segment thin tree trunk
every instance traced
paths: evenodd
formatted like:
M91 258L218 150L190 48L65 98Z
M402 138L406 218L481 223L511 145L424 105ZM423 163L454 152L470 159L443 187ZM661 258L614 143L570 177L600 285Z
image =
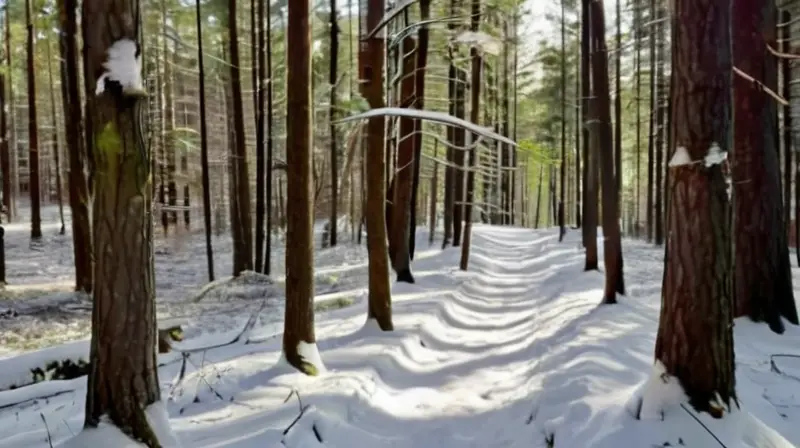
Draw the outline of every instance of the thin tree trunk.
M273 133L274 135L273 104L273 82L272 59L272 48L271 44L272 40L271 1L265 1L265 12L264 10L266 34L263 38L265 45L261 47L266 49L266 60L263 66L265 70L265 78L267 83L266 90L266 161L266 175L265 182L266 186L265 199L266 222L264 248L263 269L263 273L267 275L271 275L272 229L273 161L274 146Z
M565 0L561 0L561 85L561 124L561 152L560 175L560 194L557 212L559 229L559 241L562 241L566 233L565 212L565 195L566 157L566 85L567 81L566 68L566 34L565 11Z
M420 180L420 173L422 158L422 149L423 137L422 133L423 125L422 120L415 120L414 146L415 150L414 157L414 173L411 202L411 229L409 233L409 258L413 260L415 251L416 237L418 198L418 192ZM425 97L425 78L427 67L429 39L429 33L428 24L423 24L418 30L416 67L415 72L415 92L416 108L424 111ZM424 22L430 19L430 6L431 0L420 0L420 21Z
M201 2L197 1L196 8L197 48L198 66L200 131L201 137L201 169L204 219L204 227L205 233L207 266L209 282L214 281L214 262L212 240L211 207L210 196L210 182L206 107L205 76L205 69L203 47L203 30L202 26L203 18L201 11Z
M93 250L92 231L89 210L89 191L84 169L86 155L82 133L83 115L81 105L78 69L77 65L78 57L76 41L77 27L76 18L77 0L65 0L58 3L61 30L61 49L62 79L64 97L63 101L66 138L69 160L69 170L68 175L75 270L76 290L91 293L93 288L93 275L92 256Z
M656 109L658 104L658 100L656 96L656 45L657 35L655 27L651 25L649 31L649 44L650 68L649 72L650 90L649 132L648 139L648 150L646 213L646 225L647 241L652 243L654 234L654 186L655 152L656 114ZM656 15L656 0L650 0L650 5L649 10L651 21Z
M265 40L265 1L259 0L252 13L255 17L253 35L254 66L253 71L255 99L256 169L256 199L255 210L256 214L255 233L255 261L254 268L256 272L262 272L264 263L265 220L266 208L266 172L272 168L266 165L265 154L265 94L264 83L271 81L266 79Z
M466 195L464 210L464 216L465 222L460 262L460 269L464 271L468 270L472 228L472 204L474 196L475 172L477 146L472 144L478 139L478 134L471 134L469 145L473 148L469 151L467 164ZM471 61L470 100L470 121L475 124L480 124L481 71L483 60L477 48L473 46L470 51ZM481 0L472 0L471 7L471 17L470 30L475 33L479 32L481 17Z
M619 221L619 198L614 180L614 156L611 129L610 102L607 55L603 4L602 0L596 0L591 3L592 56L593 106L596 111L593 115L597 123L597 144L600 150L600 171L602 178L602 217L605 275L605 285L603 303L609 304L616 303L616 292L624 294L624 287L620 287L622 275L621 250L621 239Z
M386 170L385 145L385 119L381 117L370 118L367 128L367 143L365 148L366 208L367 244L369 263L368 319L374 320L383 331L393 331L388 250L385 216L386 183L384 178ZM362 95L373 109L383 107L383 74L385 43L384 38L376 36L367 40L366 49L361 52L359 61ZM384 0L368 0L366 27L371 30L379 23L384 12Z
M330 9L330 54L329 75L330 93L329 116L330 148L331 178L331 192L330 227L329 232L330 244L331 248L337 244L338 210L338 145L335 122L336 114L336 103L337 95L336 91L339 44L339 27L337 17L336 0L331 0L329 5Z
M392 203L389 215L389 251L392 267L396 274L398 282L414 283L414 278L410 269L409 242L413 188L414 167L416 154L414 132L416 124L414 119L400 117L399 122L399 142L397 146L397 168L392 183L391 193ZM416 60L415 43L413 37L406 37L401 44L402 59L401 63L403 76L401 81L400 94L401 102L398 107L412 108L415 102L415 72Z
M60 235L64 235L66 230L65 226L63 206L63 189L61 172L62 172L60 156L60 152L58 130L55 94L55 85L53 79L53 75L51 51L51 44L49 38L46 41L46 49L48 64L48 79L50 86L51 120L53 128L52 138L53 140L53 148L56 176L56 192L58 200L59 215L61 226L59 232Z
M29 150L28 171L29 189L31 205L31 240L40 240L42 236L41 223L41 198L39 168L38 130L36 100L35 59L34 23L30 0L26 0L27 44L26 48L27 58L28 118L28 140Z
M3 202L6 208L7 218L9 222L13 221L16 211L16 200L19 186L18 177L16 150L16 140L11 140L15 135L15 112L13 90L10 23L10 15L7 9L4 11L5 23L5 45L4 49L5 75L8 87L8 96L3 98L3 139L2 144L7 158L9 166L7 171L3 170ZM6 126L10 120L10 127ZM2 92L5 96L5 87Z
M2 173L2 203L6 213L10 218L12 205L12 191L11 187L12 183L11 168L11 147L9 144L9 135L7 115L10 110L9 103L6 93L6 79L5 72L0 72L0 173ZM3 51L3 57L0 64L10 58L4 46ZM3 12L8 17L8 11Z
M230 79L232 99L234 133L236 137L232 155L233 167L231 213L234 218L232 222L233 252L233 276L239 276L244 270L251 270L253 266L252 242L253 238L250 208L250 195L243 111L237 22L236 17L236 6L237 0L228 0L228 38L230 66ZM290 191L296 190L302 191L302 185L293 186ZM294 149L286 153L295 153ZM288 123L295 121L293 117Z
M589 111L595 101L592 97L591 80L592 53L590 48L591 30L591 19L590 0L582 0L581 37L581 57L582 61L581 74L581 82L584 154L584 180L583 243L586 250L584 271L599 270L597 240L598 206L598 151L597 144L590 137L589 117L595 115Z
M435 236L437 223L437 200L438 178L438 163L436 159L438 155L438 139L434 140L433 159L433 171L431 179L430 188L429 217L429 245L433 244Z

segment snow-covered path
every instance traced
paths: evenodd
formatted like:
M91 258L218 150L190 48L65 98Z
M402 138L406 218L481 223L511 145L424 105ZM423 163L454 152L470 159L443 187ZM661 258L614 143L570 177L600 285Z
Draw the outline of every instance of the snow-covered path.
M680 446L714 448L717 442L687 413L679 408L666 414L666 421L635 421L624 406L650 372L660 301L662 251L642 242L625 241L627 296L614 306L599 306L603 282L602 272L584 272L578 231L559 244L556 229L534 230L480 225L475 227L469 273L457 271L460 248L422 250L414 261L416 285L394 284L393 308L396 331L384 334L365 321L365 293L351 291L355 305L317 314L316 330L319 349L328 371L315 379L289 371L280 361L280 340L271 324L254 329L260 343L231 345L191 356L185 379L177 384L178 362L161 367L162 394L174 429L184 447L400 448L527 447L556 448ZM787 448L800 443L800 384L800 362L783 359L780 374L770 371L771 352L798 353L800 329L791 326L784 336L773 336L765 326L736 321L738 389L746 410L722 426L699 417L713 431L721 433L729 448ZM73 392L0 410L0 447L49 447L43 417L55 442L66 439L81 428L85 380L74 380ZM744 430L756 434L751 413L791 441L742 443ZM8 393L0 391L0 404Z

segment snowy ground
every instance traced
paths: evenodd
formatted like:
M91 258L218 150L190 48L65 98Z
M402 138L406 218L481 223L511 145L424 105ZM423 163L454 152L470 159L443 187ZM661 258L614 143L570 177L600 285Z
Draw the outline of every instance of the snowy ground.
M365 249L347 246L319 252L317 265L324 285L334 284L335 294L318 285L319 300L346 296L352 306L319 307L316 324L318 344L328 372L314 379L287 371L280 361L276 298L243 343L195 353L189 358L186 377L179 381L180 357L173 354L159 355L162 393L171 425L183 447L389 448L464 447L652 448L665 446L780 448L800 445L800 358L770 356L777 353L800 355L800 329L790 326L784 336L773 336L765 326L736 321L737 377L742 410L719 422L677 406L665 410L662 421L635 421L625 406L650 373L660 302L662 251L640 242L624 241L628 294L618 305L598 307L603 282L602 273L582 273L583 258L575 231L559 244L554 229L537 231L476 225L469 274L457 272L458 249L427 249L425 234L418 235L424 249L414 262L417 284L393 287L395 332L384 335L365 325ZM191 243L157 260L160 308L164 315L179 309L187 312L187 339L181 347L199 347L225 341L238 332L269 290L258 278L255 295L243 284L231 285L237 310L225 301L225 289L214 288L197 304L186 304L203 283L202 245ZM49 381L0 393L0 446L30 448L54 445L81 431L85 378L67 381ZM2 377L22 373L46 352L68 357L86 353L85 342L78 342L0 360L0 385L15 380ZM35 262L19 247L16 262L69 280L69 269L45 267L69 256L50 254ZM49 333L51 309L25 317ZM0 327L7 338L26 324L11 329L0 317ZM83 329L61 337L73 340ZM223 248L218 258L230 258ZM191 238L202 243L202 234Z

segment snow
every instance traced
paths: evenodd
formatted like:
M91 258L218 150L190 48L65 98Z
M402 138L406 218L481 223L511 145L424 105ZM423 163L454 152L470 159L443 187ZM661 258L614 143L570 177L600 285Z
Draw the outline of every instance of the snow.
M678 379L668 374L664 366L660 361L656 359L651 375L634 394L627 407L634 417L644 420L652 419L657 420L663 420L666 411L673 409L688 400Z
M713 142L710 147L707 154L704 159L706 167L710 167L714 165L723 163L727 158L727 152L721 150L720 146L715 142Z
M319 374L324 373L326 370L321 357L316 343L310 343L302 340L297 347L297 351L302 360L312 365Z
M129 448L140 448L146 446L131 439L104 417L96 428L84 428L75 436L58 445L61 448L91 448L102 447ZM145 414L148 422L163 448L181 448L180 443L170 427L168 414L162 401L152 404L145 409Z
M390 116L405 117L432 121L452 126L463 128L473 133L516 147L516 142L495 132L490 128L477 125L473 123L442 112L415 109L395 107L384 107L371 109L367 111L351 115L336 121L337 124L366 119L374 117Z
M686 148L682 146L678 146L668 164L669 167L674 167L692 164L691 158Z
M680 387L652 357L659 315L663 250L635 239L625 241L626 277L630 293L614 305L599 306L604 280L600 272L584 272L579 231L570 232L560 244L557 229L535 230L475 224L470 272L458 271L460 248L439 249L440 234L432 247L421 230L414 265L417 284L392 284L394 332L382 332L366 314L367 259L365 247L348 243L317 252L316 341L297 347L305 358L325 367L324 374L311 378L286 365L281 354L283 248L277 244L274 276L247 275L244 280L223 280L204 290L203 233L189 233L184 244L171 246L161 237L157 240L156 271L160 327L181 321L186 339L174 346L187 352L158 355L162 402L147 411L165 446L234 448L469 447L600 448L674 446L713 448L721 441L729 448L785 448L800 445L800 328L789 324L783 336L772 333L766 325L738 319L735 323L737 390L741 406L719 420L694 412L682 399ZM50 236L44 253L27 247L25 225L7 225L8 280L19 289L12 300L20 316L0 319L0 335L16 342L0 361L0 385L9 385L42 361L86 355L85 331L53 336L65 328L49 321L67 314L62 299L41 285L70 279L71 247ZM82 431L86 378L46 381L12 390L0 386L0 447L44 448L66 442L68 448L88 446L136 447L111 425ZM230 268L229 240L215 240L220 273ZM53 306L24 308L25 302L52 300ZM87 326L80 308L68 318ZM641 420L630 409L641 403ZM800 270L794 269L794 285L800 285Z
M141 75L142 68L141 53L138 44L132 40L124 38L114 42L111 47L107 50L107 61L102 65L106 70L97 80L95 94L100 96L105 90L106 81L116 81L122 86L123 92L129 95L137 95L144 92L143 81Z

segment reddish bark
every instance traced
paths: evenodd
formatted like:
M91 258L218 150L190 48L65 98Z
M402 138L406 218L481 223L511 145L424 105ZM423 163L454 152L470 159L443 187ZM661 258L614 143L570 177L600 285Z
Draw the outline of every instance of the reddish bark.
M397 146L397 167L393 181L391 210L389 214L391 222L389 229L389 251L392 267L397 275L397 281L414 283L414 279L410 269L409 236L411 224L411 215L415 158L416 152L415 148L416 140L414 136L415 120L411 118L399 118L399 142ZM412 37L406 37L402 43L403 65L403 78L401 82L401 100L400 107L412 107L415 102L415 77L414 72L416 60L415 41Z
M738 77L734 80L735 98L735 148L732 167L735 207L734 217L735 261L734 293L736 317L746 315L757 321L766 321L774 332L781 333L785 330L781 315L797 325L798 319L794 302L786 234L783 230L784 214L781 192L777 133L764 131L777 127L776 102L750 81ZM763 0L735 0L732 33L735 65L773 90L777 90L777 65L766 45L776 48L776 7L774 2ZM753 44L765 40L764 44Z
M704 165L703 161L713 144L718 144L723 151L729 149L732 123L731 73L730 30L730 9L727 0L675 0L672 46L674 90L671 129L675 145L686 149L692 163L670 167L670 207L661 313L655 351L655 357L663 363L668 373L678 378L695 409L720 416L723 407L736 401L732 325L732 300L730 288L730 228L728 220L730 209L723 164Z

